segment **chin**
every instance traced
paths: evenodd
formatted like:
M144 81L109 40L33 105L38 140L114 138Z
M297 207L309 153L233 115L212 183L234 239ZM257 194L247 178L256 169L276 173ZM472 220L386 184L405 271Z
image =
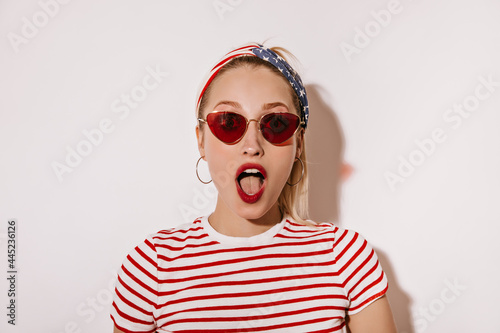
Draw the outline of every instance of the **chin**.
M234 212L239 216L245 219L250 220L256 220L261 218L271 211L276 204L277 206L276 200L272 203L265 200L265 198L261 198L260 200L254 203L250 204L245 203L241 201L237 203Z
M236 214L242 218L249 220L256 220L264 216L269 210L270 209L258 208L253 205L250 207L237 207L235 211Z

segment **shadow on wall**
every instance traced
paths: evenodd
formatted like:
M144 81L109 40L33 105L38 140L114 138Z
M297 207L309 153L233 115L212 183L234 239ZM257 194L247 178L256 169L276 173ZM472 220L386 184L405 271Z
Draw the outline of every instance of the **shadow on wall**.
M334 112L322 99L320 93L320 87L316 85L307 85L306 87L311 115L306 133L306 146L308 166L309 182L309 211L311 220L321 222L332 222L339 223L339 210L340 196L341 176L344 148L344 136L341 130L340 124Z
M309 176L309 211L311 220L321 222L332 222L340 227L340 202L342 181L349 177L351 170L350 165L344 165L345 138L339 121L333 109L324 102L321 97L321 87L314 85L307 85L306 87L311 115L306 136L306 146ZM389 290L387 294L399 332L403 333L414 333L410 311L411 300L406 292L400 288L387 255L380 250L376 250L380 262L387 276L389 283Z
M387 294L398 330L399 333L415 333L412 318L410 310L412 301L408 294L402 289L401 289L387 255L379 249L375 249L380 262L388 279L389 287Z

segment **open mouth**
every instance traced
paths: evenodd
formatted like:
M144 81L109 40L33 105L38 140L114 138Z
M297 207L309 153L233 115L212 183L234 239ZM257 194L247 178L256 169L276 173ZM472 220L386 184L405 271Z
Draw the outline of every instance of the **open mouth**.
M261 188L264 182L264 177L260 171L254 168L250 169L247 169L240 174L237 178L241 188L247 195L253 195L257 193Z
M262 194L265 187L266 174L265 169L261 166L257 164L244 164L238 169L237 174L236 180L238 193L243 201L250 203L256 202Z

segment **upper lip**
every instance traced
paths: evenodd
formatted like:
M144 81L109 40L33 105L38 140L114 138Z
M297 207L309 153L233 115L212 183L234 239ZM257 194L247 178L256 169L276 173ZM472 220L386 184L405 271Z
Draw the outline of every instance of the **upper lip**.
M266 169L265 171L264 167L259 164L253 163L245 163L238 168L236 174L236 178L238 178L241 173L248 169L256 169L263 175L264 179L267 178Z

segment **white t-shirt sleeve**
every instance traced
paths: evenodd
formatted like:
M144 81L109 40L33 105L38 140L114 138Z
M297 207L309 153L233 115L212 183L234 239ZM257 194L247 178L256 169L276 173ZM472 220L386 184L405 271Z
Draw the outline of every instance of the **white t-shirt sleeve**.
M340 271L340 275L346 295L350 303L349 307L347 311L349 315L357 313L385 294L388 288L388 281L374 250L362 236L356 232L348 230L344 230L338 234L335 249Z
M148 237L144 242L140 244L128 254L119 271L116 283L114 298L111 310L111 317L116 327L125 332L154 332L156 328L153 312L158 299L157 254L155 247L153 237Z

